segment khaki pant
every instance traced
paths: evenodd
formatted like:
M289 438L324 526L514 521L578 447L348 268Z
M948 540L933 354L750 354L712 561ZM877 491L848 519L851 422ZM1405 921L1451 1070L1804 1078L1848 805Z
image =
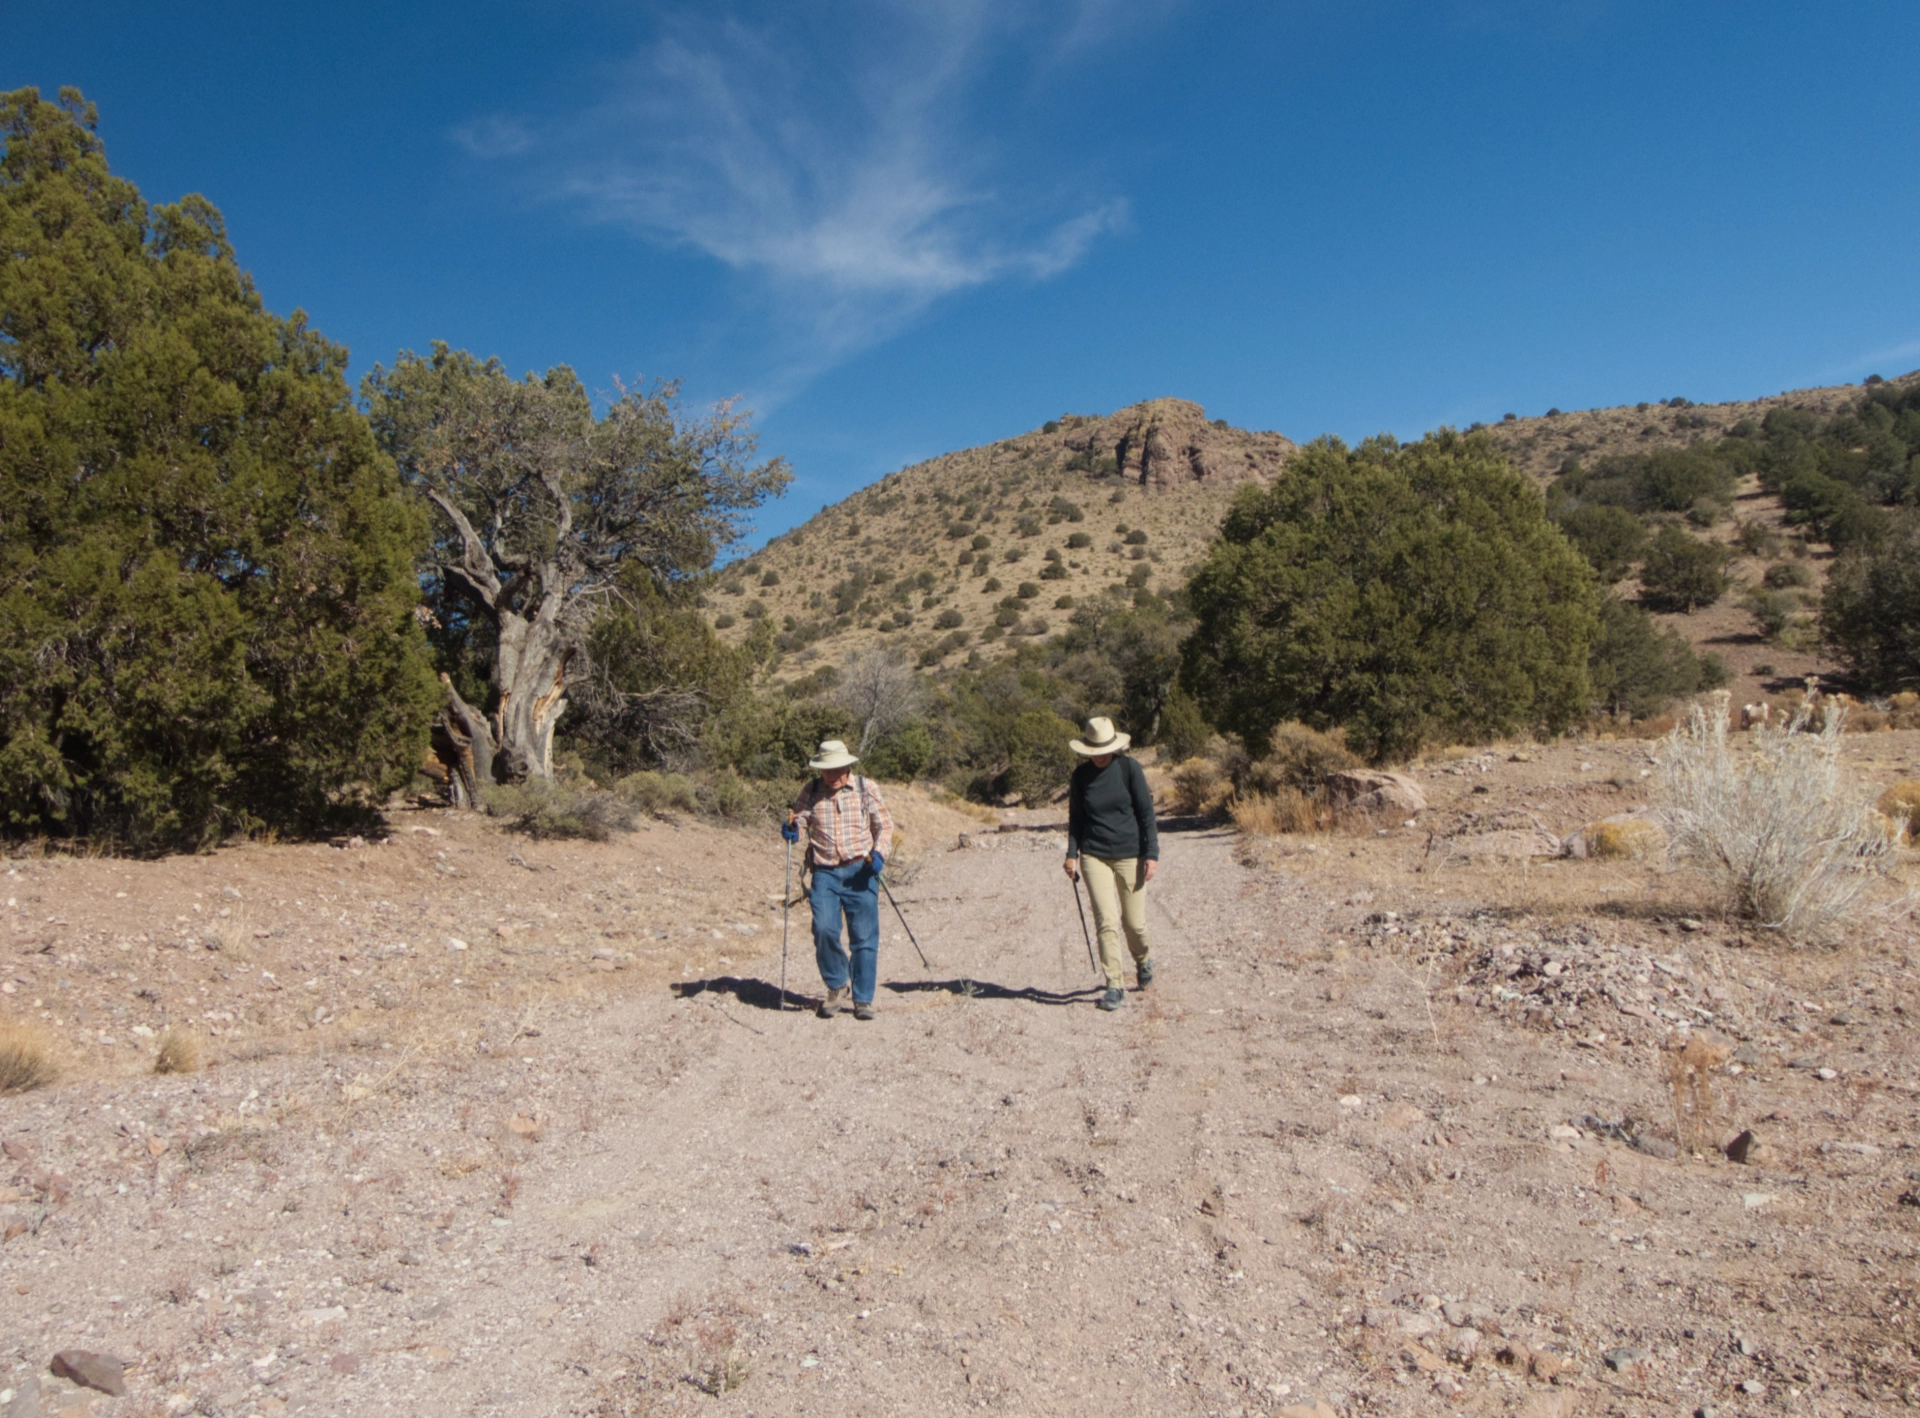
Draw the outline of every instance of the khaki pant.
M1146 883L1140 877L1141 862L1137 859L1101 859L1083 855L1079 864L1092 903L1102 965L1109 988L1125 988L1120 943L1123 930L1134 962L1147 960L1150 950L1146 927L1145 898Z

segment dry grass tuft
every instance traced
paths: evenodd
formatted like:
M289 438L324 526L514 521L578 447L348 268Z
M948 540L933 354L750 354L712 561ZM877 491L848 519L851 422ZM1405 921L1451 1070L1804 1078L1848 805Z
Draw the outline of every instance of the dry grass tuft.
M1288 787L1311 796L1323 788L1330 773L1362 767L1361 759L1346 747L1342 730L1324 733L1297 722L1283 722L1272 729L1268 754L1250 767L1247 781L1255 791L1273 793Z
M1886 834L1876 826L1863 793L1847 786L1840 759L1844 711L1829 711L1819 731L1810 730L1804 709L1785 726L1760 726L1746 736L1752 751L1738 757L1728 742L1725 692L1689 709L1688 722L1665 740L1662 768L1651 784L1657 809L1668 830L1674 855L1702 873L1722 895L1731 914L1792 938L1813 938L1860 910L1874 884L1878 864L1894 849Z
M1264 836L1287 835L1325 830L1330 824L1330 815L1323 805L1296 789L1281 786L1270 793L1249 793L1235 800L1229 808L1229 813L1237 828L1243 833Z
M1666 844L1665 835L1657 824L1643 819L1628 818L1619 820L1604 820L1591 826L1586 833L1589 855L1596 858L1640 859L1658 853Z
M1667 1070L1675 1116L1676 1143L1684 1151L1697 1151L1715 1146L1713 1140L1724 1120L1712 1087L1712 1071L1724 1065L1732 1052L1731 1045L1695 1035L1667 1057Z
M154 1063L154 1072L161 1075L196 1072L203 1062L200 1040L190 1032L177 1028L169 1028L161 1035Z
M20 1021L0 1022L0 1095L31 1090L49 1084L57 1075L50 1043L45 1033L35 1025Z
M1915 825L1920 822L1920 780L1901 780L1890 787L1881 795L1876 804L1877 811L1897 828L1894 834L1896 840L1912 840L1915 835Z
M1173 808L1177 814L1185 816L1215 814L1223 808L1233 791L1231 779L1221 767L1211 759L1196 757L1177 765L1173 771Z

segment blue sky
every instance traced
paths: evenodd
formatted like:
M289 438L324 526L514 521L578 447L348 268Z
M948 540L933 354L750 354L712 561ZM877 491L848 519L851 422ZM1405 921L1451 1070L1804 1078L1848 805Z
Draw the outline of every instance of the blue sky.
M814 4L338 3L323 7L10 0L0 40L0 86L77 84L98 104L111 162L156 201L200 190L224 210L240 257L275 310L304 309L365 368L438 338L525 370L565 361L601 391L620 378L678 376L698 402L736 394L757 411L763 451L788 457L797 483L759 522L768 535L905 463L1029 429L1049 417L1175 394L1245 427L1353 437L1643 399L1742 397L1920 367L1920 83L1920 5L1704 4L1616 0L1225 4L1191 0L821 0Z

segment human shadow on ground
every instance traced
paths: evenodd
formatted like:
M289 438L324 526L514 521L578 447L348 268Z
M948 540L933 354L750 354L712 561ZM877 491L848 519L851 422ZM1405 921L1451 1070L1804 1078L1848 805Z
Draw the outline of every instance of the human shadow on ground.
M670 988L677 998L690 999L706 994L729 994L748 1007L777 1012L781 1006L781 992L777 984L754 978L719 976L714 978L672 982ZM787 1008L812 1008L820 1002L820 997L789 985L785 993Z
M1051 1005L1067 1005L1085 1003L1105 990L1104 982L1073 991L1049 991L1030 986L1017 989L981 980L960 978L951 980L887 981L881 987L896 994L908 994L942 992L975 999L1019 1001Z
M945 980L885 981L880 988L895 994L946 993L974 999L1026 1002L1051 1005L1083 1004L1104 991L1104 983L1097 983L1076 991L1050 991L1031 987L1013 988L985 981L958 978ZM712 978L673 982L670 987L676 998L693 999L705 994L729 995L747 1007L775 1012L781 1008L781 992L776 984L754 978L721 976ZM787 1009L814 1009L822 1000L818 992L789 986L785 993Z

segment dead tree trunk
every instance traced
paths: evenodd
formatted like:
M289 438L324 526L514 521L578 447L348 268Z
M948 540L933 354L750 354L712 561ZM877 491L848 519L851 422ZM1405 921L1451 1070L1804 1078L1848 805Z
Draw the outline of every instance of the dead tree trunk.
M549 780L552 775L552 748L555 725L566 708L566 675L571 654L552 613L557 610L558 597L553 597L531 621L510 613L501 614L495 681L499 698L492 723L507 782L536 777Z
M490 722L462 702L449 683L450 715L475 746L476 758L470 794L497 778L509 782L551 778L553 729L567 705L564 689L573 647L563 616L567 608L568 577L558 563L511 556L499 547L490 550L458 506L436 489L428 495L461 536L462 560L444 570L464 583L494 623L499 640L493 676L497 702ZM502 565L518 577L530 578L540 588L530 617L507 606L499 573ZM559 516L555 539L563 544L572 520L563 489L556 482L548 486ZM484 763L479 762L484 734Z
M448 675L443 672L439 677L449 696L449 705L435 731L436 748L443 733L452 756L448 760L448 789L453 807L471 809L481 805L484 786L493 781L495 738L487 717L466 703L454 687Z

